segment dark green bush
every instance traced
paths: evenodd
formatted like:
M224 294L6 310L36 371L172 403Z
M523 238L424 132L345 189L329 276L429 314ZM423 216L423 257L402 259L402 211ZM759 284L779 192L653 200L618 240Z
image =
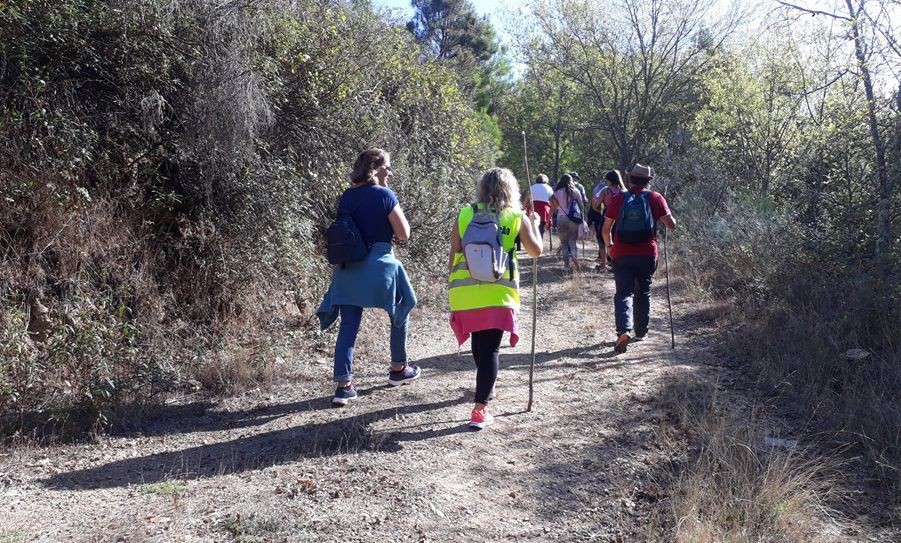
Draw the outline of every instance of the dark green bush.
M414 279L422 285L444 272L443 242L454 208L471 193L476 173L487 165L495 143L451 71L423 59L409 34L382 21L365 3L264 0L226 4L198 0L44 1L15 0L0 4L0 302L0 415L9 431L31 414L43 420L73 407L96 416L121 404L147 401L187 383L225 387L267 378L287 325L313 326L311 315L330 277L319 244L357 152L375 144L391 151L396 168L394 186L413 226L414 238L400 250L409 257ZM285 307L298 306L300 322Z

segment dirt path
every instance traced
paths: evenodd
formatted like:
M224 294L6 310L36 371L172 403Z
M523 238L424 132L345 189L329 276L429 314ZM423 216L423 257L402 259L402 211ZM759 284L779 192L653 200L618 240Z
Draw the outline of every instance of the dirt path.
M201 403L170 407L137 435L109 437L101 444L15 449L0 455L0 541L647 541L659 490L658 473L674 454L656 438L662 416L654 399L683 377L712 371L701 350L682 348L670 351L664 293L657 283L650 337L617 357L611 352L613 275L590 275L562 280L554 256L542 257L535 409L526 414L531 309L525 306L521 316L522 340L516 348L502 350L495 426L479 433L466 430L474 382L474 368L466 344L459 353L442 311L424 309L413 313L409 353L423 368L423 379L410 386L391 388L386 385L387 319L373 311L366 312L363 333L358 344L357 379L362 397L343 410L329 408L331 362L324 354L302 362L311 369L310 377L265 393L251 393L210 406ZM688 342L687 308L676 305L680 346ZM528 272L523 276L523 300L531 302Z

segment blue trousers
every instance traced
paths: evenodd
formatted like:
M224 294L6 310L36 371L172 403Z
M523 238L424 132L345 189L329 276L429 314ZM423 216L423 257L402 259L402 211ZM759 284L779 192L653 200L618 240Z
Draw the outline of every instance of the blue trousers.
M648 330L652 279L657 267L657 258L650 256L621 256L613 260L613 266L616 290L614 301L616 331L617 335L633 331L638 335L645 335Z
M348 305L339 305L340 325L335 349L334 364L334 382L353 381L352 367L355 341L359 331L363 311L363 307ZM407 358L406 349L406 340L408 329L408 320L405 320L401 326L390 325L390 347L392 364L398 364L406 362Z

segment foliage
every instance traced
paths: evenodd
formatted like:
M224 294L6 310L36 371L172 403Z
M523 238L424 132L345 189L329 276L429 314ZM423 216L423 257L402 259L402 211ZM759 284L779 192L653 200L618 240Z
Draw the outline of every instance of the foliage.
M604 4L572 0L562 0L551 3L537 3L533 9L534 25L520 34L519 50L541 77L570 83L581 97L582 111L588 114L582 129L603 131L602 146L594 151L621 169L626 169L638 159L644 160L661 155L676 128L690 117L699 104L695 92L700 76L722 49L726 38L740 20L739 14L715 19L708 18L714 4L708 0L694 0L687 2L647 2L627 0L612 10Z
M411 0L415 16L407 24L407 28L428 53L427 56L451 67L459 74L461 85L472 97L477 108L484 111L493 112L497 101L507 88L511 67L498 40L494 29L486 17L479 17L470 0Z
M157 483L152 483L139 486L139 492L146 494L168 496L186 492L188 489L188 485L186 482L178 480L170 480Z
M506 137L501 149L506 159L518 165L522 160L521 130L528 131L532 171L548 171L560 165L596 176L611 167L625 168L637 161L651 164L656 171L655 188L666 191L680 228L671 239L679 250L675 270L699 297L737 307L730 321L737 329L727 345L777 392L815 419L861 445L896 488L901 488L901 457L895 454L901 418L889 405L897 405L901 327L897 218L901 216L901 199L896 188L901 163L901 90L897 83L897 31L884 2L834 3L832 11L819 11L814 19L783 6L759 28L740 27L743 13L715 12L713 2L624 1L610 5L574 0L556 0L531 4L531 23L519 26L518 54L527 61L526 75L502 104L499 121ZM843 353L853 347L873 353L865 364L849 365ZM889 178L881 176L883 154ZM871 96L867 80L877 83Z
M293 306L306 326L329 277L319 244L357 152L375 144L391 151L397 168L394 187L408 212L415 236L402 250L411 257L415 282L443 272L443 257L437 255L454 206L470 193L469 180L488 163L494 144L489 129L450 69L419 57L419 48L403 29L387 26L366 3L264 0L227 4L197 0L129 0L122 3L18 0L0 4L0 230L0 350L0 412L9 423L31 414L43 418L73 406L99 416L121 403L149 401L209 373L210 365L250 365L255 371L216 373L265 380Z

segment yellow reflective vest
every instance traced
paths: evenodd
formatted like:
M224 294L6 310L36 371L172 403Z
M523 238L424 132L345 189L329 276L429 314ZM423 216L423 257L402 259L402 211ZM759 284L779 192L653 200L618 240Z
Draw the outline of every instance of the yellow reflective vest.
M499 225L502 231L502 247L509 254L508 267L504 275L495 282L484 282L471 278L463 253L455 253L452 268L449 278L449 295L451 312L491 307L501 307L518 309L520 304L518 287L519 283L519 271L515 248L515 239L519 233L523 212L506 208L499 213ZM458 213L458 232L461 239L475 212L470 204ZM485 204L479 202L478 209L484 209Z

